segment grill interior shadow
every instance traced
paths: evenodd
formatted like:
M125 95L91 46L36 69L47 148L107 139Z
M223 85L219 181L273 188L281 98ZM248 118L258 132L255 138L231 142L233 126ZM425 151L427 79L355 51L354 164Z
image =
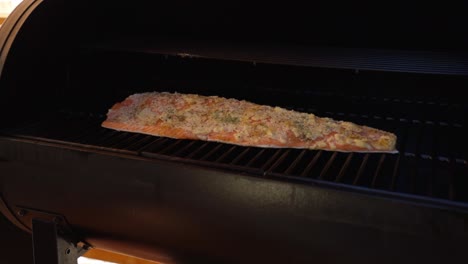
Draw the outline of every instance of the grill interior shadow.
M467 106L463 99L438 90L428 91L423 89L428 82L450 84L447 90L458 89L463 82L463 77L447 79L441 76L424 75L418 77L413 74L348 71L291 66L248 63L173 56L140 54L85 49L79 52L72 66L69 87L60 91L62 100L51 102L57 109L19 123L13 123L0 130L3 135L47 141L158 159L165 159L250 173L257 176L291 180L306 183L313 181L334 183L449 200L467 202L468 185L464 184L467 174L466 148L458 140L468 133L465 122ZM399 154L387 154L337 153L317 150L269 149L246 147L210 142L161 138L146 135L114 131L100 127L107 110L115 103L134 93L154 90L231 97L261 104L267 104L374 127L395 133L398 137L397 147Z

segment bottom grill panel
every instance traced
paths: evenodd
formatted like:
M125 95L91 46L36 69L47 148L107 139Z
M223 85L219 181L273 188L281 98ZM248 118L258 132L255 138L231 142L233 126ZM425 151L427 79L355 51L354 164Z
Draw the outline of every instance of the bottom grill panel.
M339 119L346 119L358 123L365 123L397 133L399 154L385 154L343 153L314 150L286 149L270 149L251 147L244 147L212 142L170 139L132 133L113 131L99 126L105 117L91 115L63 114L39 120L35 120L0 130L4 136L51 142L150 158L176 161L243 172L259 176L305 183L334 184L363 187L370 190L375 189L398 193L412 194L425 197L462 202L468 202L468 173L466 157L466 149L453 138L467 132L463 126L443 123L438 124L412 120L400 120L385 118L374 118L369 122L362 122L362 116L335 114L328 112L329 116Z
M318 151L307 151L243 148L200 142L193 143L193 149L211 150L225 148L232 153L250 155L255 164L269 164L267 169L246 170L245 166L228 167L241 170L246 174L212 168L211 164L222 164L227 167L228 154L223 162L195 161L199 165L209 165L210 168L178 162L176 167L173 161L190 161L188 159L153 153L154 157L149 158L126 153L112 153L100 146L88 147L77 143L64 145L31 138L0 137L0 155L8 160L0 161L0 197L12 208L19 206L64 215L76 234L94 247L169 263L311 263L316 261L338 263L427 263L456 262L463 259L468 245L467 233L468 211L464 203L400 194L331 182L326 173L323 180L318 180L319 175L298 176L272 173L269 168L284 170L285 166L280 163L299 158L308 159L306 163L297 162L297 166L308 166L314 164L310 172L325 159L325 164L316 171L322 172L328 162L349 161L348 169L352 168L352 162L356 159L356 170L361 169L365 159L366 168L376 161L385 163L389 156L357 155L343 155ZM148 142L162 151L165 140L154 138ZM369 178L364 169L357 182ZM329 165L328 172L332 171L334 165ZM204 157L201 152L193 157ZM14 210L11 214L21 218ZM185 141L176 144L191 144Z

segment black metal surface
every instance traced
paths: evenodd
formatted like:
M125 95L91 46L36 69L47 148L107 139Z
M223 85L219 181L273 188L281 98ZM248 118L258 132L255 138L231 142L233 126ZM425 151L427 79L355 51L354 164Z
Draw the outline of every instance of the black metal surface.
M86 250L74 244L64 237L65 234L61 233L59 224L54 222L41 219L32 219L32 234L33 246L34 264L78 264L78 257L84 254Z
M17 225L11 222L0 213L0 233L2 238L0 240L0 263L10 264L33 264L33 259L31 241L31 236L27 233L17 227Z
M155 41L127 40L116 39L105 43L84 44L84 49L151 54L160 54L176 56L187 58L204 58L240 61L252 63L260 63L342 69L383 71L451 75L468 75L468 54L464 53L454 54L438 52L404 51L390 50L311 47L293 45L287 46L273 46L266 44L238 44L233 47L231 43L222 43L196 42L184 40L159 40Z
M148 0L137 0L133 6L113 1L96 1L84 0L77 2L73 2L74 14L78 19L83 12L89 16L84 22L74 18L76 26L82 29L81 35L99 38L113 37L122 40L130 39L134 37L184 37L193 40L207 39L214 42L223 40L227 43L252 42L285 44L296 43L313 46L356 47L386 48L406 50L466 50L467 38L467 30L464 26L468 22L465 14L468 7L465 2L449 3L427 3L423 6L405 1L386 1L382 3L342 3L338 8L335 2L325 1L316 1L311 5L304 3L287 4L283 2L274 3L261 1L241 1L227 5L214 5L210 2L194 2L183 0L164 2L156 2ZM168 12L160 12L158 16L154 16L154 10L164 10ZM121 17L128 17L127 23L121 24ZM110 6L112 6L112 12L108 12ZM92 3L93 9L88 8Z
M468 218L466 204L452 202L447 203L409 195L397 195L359 187L349 188L341 184L329 189L325 184L299 184L283 177L281 182L271 178L256 178L234 172L125 154L120 154L34 140L0 137L0 154L10 162L0 164L0 168L6 177L0 178L2 191L9 204L27 204L34 208L40 208L66 215L75 230L84 235L85 239L93 246L168 263L309 263L315 261L335 263L386 263L423 261L427 263L462 260L468 241L465 225Z
M54 223L45 222L36 220L33 223L33 246L34 264L60 264L58 254L59 256L58 250L57 231Z
M10 221L12 223L24 231L29 231L28 227L21 222L17 217L19 217L18 213L19 214L21 212L16 212L17 213L17 216L15 216L15 212L12 211L7 205L2 196L0 192L0 213L2 213L4 217Z

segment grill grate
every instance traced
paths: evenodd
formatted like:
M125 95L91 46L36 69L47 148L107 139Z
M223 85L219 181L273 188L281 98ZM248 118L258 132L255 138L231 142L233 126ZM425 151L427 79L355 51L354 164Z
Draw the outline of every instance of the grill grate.
M353 113L331 112L315 113L320 116L327 116L337 119L343 119L384 129L395 132L399 138L398 143L399 154L385 154L343 153L314 150L288 149L271 149L236 146L222 143L172 139L110 130L100 127L103 118L84 114L77 115L65 114L43 120L35 120L0 131L5 135L47 141L96 149L102 149L150 158L176 160L182 162L245 172L264 177L292 180L309 183L329 182L389 191L464 202L468 202L468 181L467 150L459 141L468 132L460 116L452 116L452 121L424 120L425 115L421 114L421 119L410 119ZM399 101L395 103L409 104L411 102ZM450 108L446 105L439 105L443 108ZM455 106L456 110L463 106Z

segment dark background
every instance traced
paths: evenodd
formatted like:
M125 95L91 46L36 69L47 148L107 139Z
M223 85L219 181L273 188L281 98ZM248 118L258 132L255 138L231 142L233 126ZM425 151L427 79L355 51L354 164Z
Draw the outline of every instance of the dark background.
M32 245L31 236L27 233L21 230L8 221L1 213L0 216L0 263L5 264L33 264Z

